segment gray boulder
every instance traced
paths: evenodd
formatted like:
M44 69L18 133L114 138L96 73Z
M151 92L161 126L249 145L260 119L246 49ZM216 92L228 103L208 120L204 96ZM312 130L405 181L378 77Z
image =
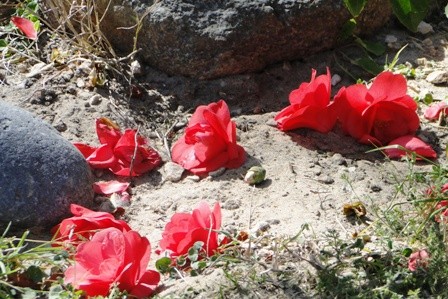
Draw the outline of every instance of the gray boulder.
M338 43L342 27L351 17L342 0L209 0L205 1L181 0L97 0L97 5L103 10L108 9L101 24L103 31L114 47L127 52L131 50L134 43L134 37L138 37L137 45L147 63L171 75L181 75L204 79L216 78L228 75L262 70L266 65L281 61L303 58L317 52L332 48ZM358 20L360 33L371 33L384 25L392 14L389 0L369 0L365 10ZM138 35L135 34L136 15L142 20Z
M88 207L92 205L94 195L92 186L93 180L90 169L84 158L74 146L51 127L28 112L0 101L0 163L1 167L0 176L0 228L4 229L11 220L13 230L20 228L48 228L56 224L66 217L71 216L69 208L71 203L76 203Z

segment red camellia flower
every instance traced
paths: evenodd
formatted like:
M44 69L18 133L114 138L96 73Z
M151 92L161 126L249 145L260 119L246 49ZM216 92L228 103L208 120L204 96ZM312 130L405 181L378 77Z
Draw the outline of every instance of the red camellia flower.
M302 83L299 88L292 91L289 96L290 105L277 114L275 118L278 128L283 131L286 131L299 128L310 128L323 133L329 132L337 121L330 102L331 92L331 77L329 69L327 67L327 74L316 77L316 70L312 70L311 82L307 83Z
M96 212L75 204L71 204L70 208L73 215L73 217L65 219L51 230L54 235L55 242L64 242L76 245L91 238L98 230L113 227L125 232L132 230L124 220L116 220L112 214L104 212Z
M221 210L218 201L215 205L213 211L210 211L210 208L206 202L201 202L197 208L193 210L192 214L188 213L177 213L172 216L171 220L165 227L160 244L162 251L166 250L170 252L171 257L177 257L186 254L191 247L198 241L204 242L204 249L207 256L212 256L219 246L217 229L219 231L221 224Z
M35 28L34 27L34 23L26 18L16 16L11 18L11 22L30 39L34 40L37 39L37 32Z
M191 172L195 174L205 174L223 167L232 168L239 168L245 161L246 155L244 149L236 143L236 125L230 118L230 113L227 105L222 99L216 103L212 103L207 106L199 106L191 118L183 136L173 145L172 152L172 160Z
M444 102L441 102L433 104L425 110L424 115L425 118L431 120L437 120L442 112L446 114L446 113L448 109L448 103Z
M128 129L122 134L118 127L113 122L106 118L100 118L96 120L96 130L101 146L97 147L92 147L88 145L80 143L73 143L84 156L91 167L96 168L107 168L115 174L123 176L138 176L146 172L151 170L160 164L161 159L158 153L147 145L146 140L142 137L137 135L136 130Z
M403 75L393 73L386 71L376 77L369 89L364 84L358 84L341 88L334 99L335 109L344 131L362 143L368 144L373 143L377 145L384 145L399 137L409 135L413 135L419 127L419 119L416 111L417 105L413 99L406 94L407 90L406 80Z
M429 158L436 158L437 154L430 146L418 138L409 134L408 136L403 136L396 139L390 142L388 146L394 145L398 145L403 147L410 151L414 152L418 155L415 159L422 159L418 156ZM409 153L399 148L389 148L385 150L386 155L390 158L400 158L407 155Z
M436 205L435 210L440 210L440 212L436 215L435 216L435 221L440 223L441 222L448 222L448 200L442 200ZM442 192L446 192L447 191L442 189ZM445 186L447 186L446 184Z
M418 251L411 254L408 261L408 269L411 271L415 271L419 268L427 268L429 263L430 256L428 252L424 249Z
M148 239L140 236L137 232L133 231L124 232L116 228L109 228L98 232L94 235L90 241L80 244L77 248L75 256L75 264L69 267L64 274L64 282L68 284L72 284L76 289L83 290L87 296L107 296L112 285L116 284L120 291L127 291L131 297L140 298L149 296L155 289L160 280L160 274L152 270L147 270L150 257L151 248Z

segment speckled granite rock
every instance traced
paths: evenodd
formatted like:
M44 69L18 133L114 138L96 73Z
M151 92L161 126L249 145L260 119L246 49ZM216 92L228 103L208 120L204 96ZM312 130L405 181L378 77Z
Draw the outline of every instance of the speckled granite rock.
M12 229L23 228L49 228L65 217L70 216L69 207L71 203L76 203L87 207L92 205L93 195L91 172L84 158L72 144L59 135L57 131L25 110L0 102L0 163L1 167L0 176L0 228L4 228L12 220Z

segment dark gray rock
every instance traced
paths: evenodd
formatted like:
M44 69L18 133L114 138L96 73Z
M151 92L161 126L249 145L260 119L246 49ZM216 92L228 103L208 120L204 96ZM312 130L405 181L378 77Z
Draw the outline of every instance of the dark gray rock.
M12 229L21 228L48 228L56 224L66 217L71 216L69 207L72 202L88 207L92 205L93 201L92 177L91 172L84 158L72 144L59 135L57 131L25 110L0 102L0 163L1 167L0 176L0 228L4 228L12 220Z
M115 47L128 52L132 49L135 30L123 29L133 27L136 14L143 20L138 36L138 47L147 63L171 75L182 75L206 79L247 72L262 70L266 65L281 61L307 57L308 55L334 47L338 42L342 27L351 16L341 0L209 0L205 1L187 0L111 0L98 0L97 5L108 10L101 25L105 34ZM369 0L365 12L358 18L359 28L362 33L370 33L384 25L391 16L390 0Z

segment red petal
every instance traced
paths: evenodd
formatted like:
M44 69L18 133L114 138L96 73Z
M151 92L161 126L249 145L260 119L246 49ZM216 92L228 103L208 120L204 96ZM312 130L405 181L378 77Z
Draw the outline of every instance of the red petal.
M147 270L140 278L138 284L130 291L130 295L134 296L137 298L144 298L150 296L153 292L157 286L160 281L160 275L158 272L151 270Z
M110 144L113 148L118 141L121 137L121 132L118 126L110 120L107 118L103 117L96 120L96 129L98 138L101 144Z
M308 83L305 82L300 85L299 88L292 91L289 96L290 103L293 105L300 105L301 107L310 105L322 107L326 107L329 103L330 99L331 87L331 77L329 69L327 67L327 74L321 75L316 78L316 70L312 68L312 74L310 82Z
M97 148L93 147L90 146L82 143L73 143L74 146L81 152L84 157L84 158L88 158Z
M104 144L98 148L86 159L89 164L90 165L94 168L109 168L115 166L117 163L117 159L114 155L113 149L108 144Z
M329 132L334 126L336 122L333 111L329 109L329 107L308 106L300 107L300 105L291 105L282 110L275 118L277 120L279 129L283 131L286 131L299 128L310 128L320 132L325 133Z
M390 142L389 145L398 145L403 147L409 150L414 152L419 155L428 158L436 158L437 156L436 152L427 144L418 138L414 136L408 135L410 136L406 136L400 137ZM393 148L389 149L385 149L386 155L390 158L400 158L408 154L407 152L398 148Z
M12 17L11 20L12 23L30 39L34 40L37 39L37 32L34 27L34 23L29 20L25 18L19 17Z
M369 90L369 94L375 99L380 98L395 99L400 98L406 95L407 89L407 85L406 80L404 76L400 74L394 74L388 71L384 71L377 76L374 80Z
M116 193L121 193L125 191L129 187L130 183L125 183L117 181L101 181L93 184L94 192L98 194L102 194L106 195Z

